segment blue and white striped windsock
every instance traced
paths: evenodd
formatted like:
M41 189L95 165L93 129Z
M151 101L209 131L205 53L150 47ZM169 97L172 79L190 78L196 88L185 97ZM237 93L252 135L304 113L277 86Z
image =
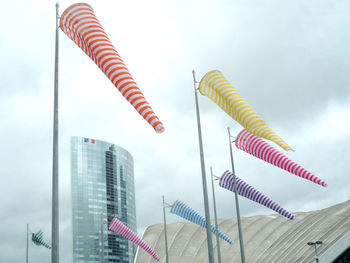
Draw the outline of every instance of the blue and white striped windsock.
M191 208L182 202L178 200L176 200L172 206L170 212L171 213L175 214L189 221L199 225L205 228L206 228L206 222L205 218L196 211ZM218 231L218 236L229 243L230 244L232 244L232 240L229 237L219 230ZM211 225L211 232L215 234L216 234L216 228L212 223Z

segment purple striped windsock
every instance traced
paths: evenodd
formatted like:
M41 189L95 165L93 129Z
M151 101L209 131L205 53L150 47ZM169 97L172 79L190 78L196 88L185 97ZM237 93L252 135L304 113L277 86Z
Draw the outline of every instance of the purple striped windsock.
M127 239L131 241L139 246L151 255L155 260L159 261L160 259L158 255L152 250L146 242L145 242L139 237L130 229L126 226L119 220L116 218L114 218L109 226L109 230L116 232Z
M237 148L246 152L269 163L287 171L293 174L308 180L325 187L328 185L325 182L317 177L316 176L292 161L287 157L283 154L274 148L259 137L250 133L244 129L243 129L236 138L235 144Z
M95 15L91 6L85 3L76 3L67 8L62 14L60 20L60 27L64 33L82 49L95 63L129 102L142 117L154 128L156 132L160 133L164 131L164 127L162 123L158 118L149 104L128 70L122 59L115 48Z
M266 196L261 193L245 182L241 179L236 176L236 182L237 194L238 194L249 199L267 207L288 218L289 219L293 220L294 219L294 215L293 215L281 207L273 201ZM234 192L234 179L233 174L229 171L225 171L220 179L219 183L220 187L224 188L230 191Z

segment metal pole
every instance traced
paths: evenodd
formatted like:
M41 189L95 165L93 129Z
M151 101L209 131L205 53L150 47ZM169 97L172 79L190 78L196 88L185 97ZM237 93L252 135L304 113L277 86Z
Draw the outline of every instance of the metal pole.
M58 56L59 34L59 12L58 14L59 5L60 4L56 3L56 28L55 51L55 62L54 85L54 113L53 136L53 160L52 191L52 242L51 257L52 263L59 263L59 202L58 197L59 193L58 182L58 136Z
M104 261L104 241L103 226L103 213L101 213L101 263L105 262Z
M28 263L28 242L29 228L29 224L27 224L27 228L26 241L26 263Z
M315 242L314 246L315 250L315 259L316 263L319 263L319 260L317 252L317 245Z
M204 200L205 213L206 225L207 240L208 252L209 263L214 263L213 249L211 232L210 217L208 201L207 185L205 169L204 158L202 140L201 128L199 112L198 99L196 84L197 83L195 77L195 72L193 69L192 74L193 72L194 90L195 94L196 110L197 117L198 131L199 142L200 154L201 167L202 179L203 192Z
M165 245L166 259L166 263L169 263L168 249L167 236L166 218L165 211L165 205L164 196L162 196L163 204L163 208L164 224L164 231Z
M213 176L212 167L210 167L211 175L212 189L213 197L214 211L215 221L216 233L217 249L218 259L218 263L221 263L221 259L220 244L218 228L217 217L216 203L214 187L214 183Z
M238 224L239 239L240 243L241 261L243 263L245 263L245 256L244 251L243 238L241 226L240 214L239 207L238 198L236 181L234 165L233 158L233 154L231 142L231 136L229 127L227 127L228 131L229 141L230 149L231 161L234 186L235 199L236 207L237 220Z

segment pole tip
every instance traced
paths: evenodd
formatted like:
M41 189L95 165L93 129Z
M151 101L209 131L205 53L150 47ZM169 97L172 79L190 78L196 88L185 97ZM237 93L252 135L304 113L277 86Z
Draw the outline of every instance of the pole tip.
M195 71L193 68L192 72L193 78L194 83L197 83L195 75Z
M56 8L59 8L60 6L58 2L56 4Z

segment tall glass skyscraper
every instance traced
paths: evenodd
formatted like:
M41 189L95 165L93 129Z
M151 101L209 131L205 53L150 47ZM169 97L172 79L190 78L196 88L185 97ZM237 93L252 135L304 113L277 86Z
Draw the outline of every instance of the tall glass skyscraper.
M114 144L94 139L73 136L71 139L71 179L72 201L73 245L73 263L98 263L103 262L132 263L136 250L136 246L132 243L116 233L107 230L109 224L115 216L136 233L136 217L134 184L133 159L130 153L124 149Z

